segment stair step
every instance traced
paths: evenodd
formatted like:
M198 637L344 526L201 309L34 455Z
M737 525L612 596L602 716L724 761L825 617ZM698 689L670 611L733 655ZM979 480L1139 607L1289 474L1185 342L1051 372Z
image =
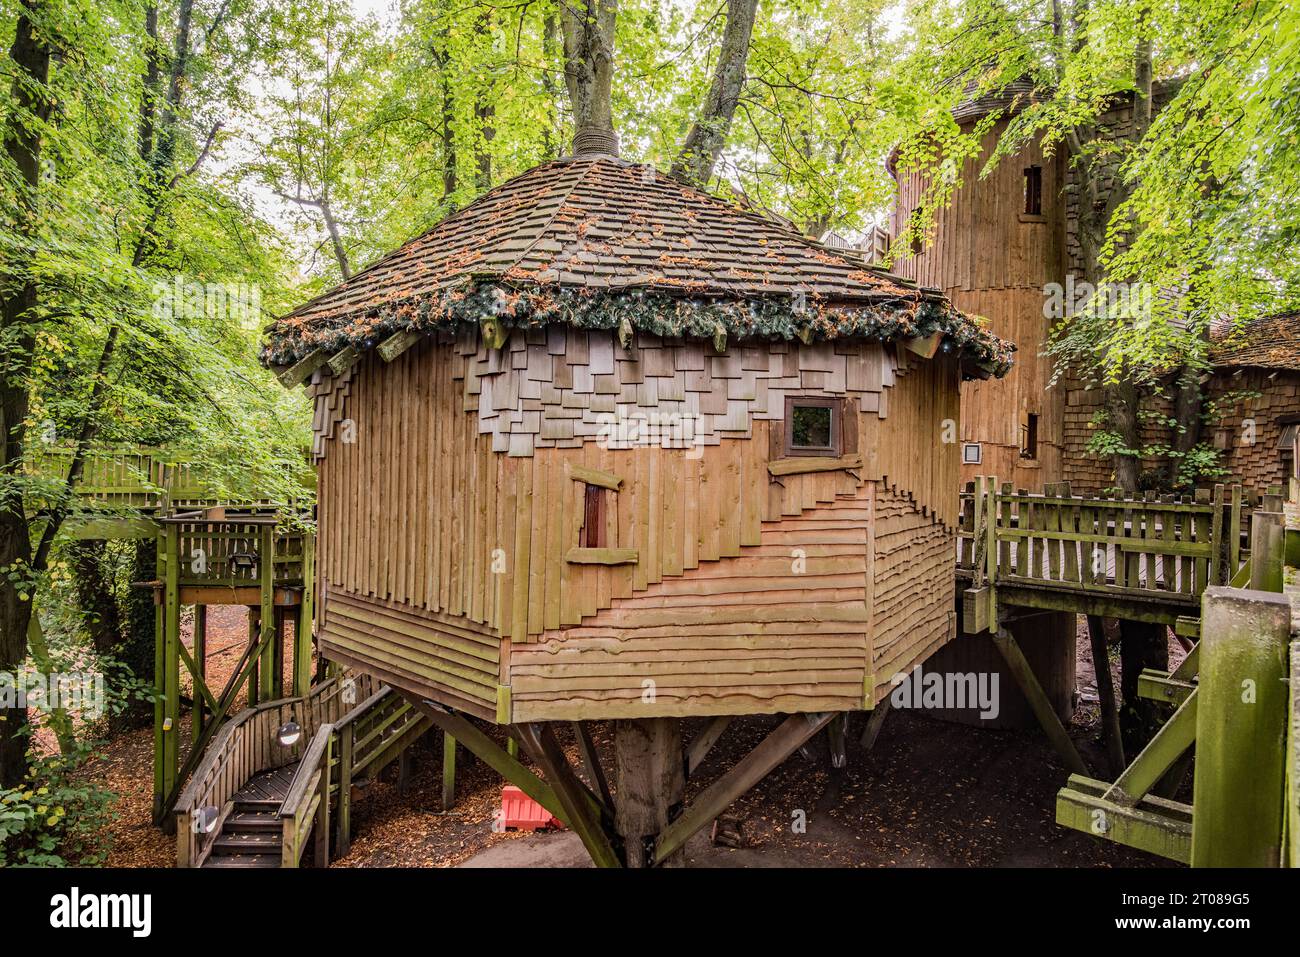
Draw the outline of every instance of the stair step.
M278 868L282 865L279 854L252 854L225 856L217 856L215 854L204 861L203 868Z
M282 823L280 817L275 813L246 811L233 813L228 817L225 823L225 829L235 832L262 831L274 831L278 833L282 830Z
M278 852L281 846L281 835L264 832L229 833L224 831L213 844L213 855L233 855L262 852Z
M246 811L254 813L268 811L278 811L282 805L283 801L276 799L252 798L236 797L233 802L233 810L238 811Z

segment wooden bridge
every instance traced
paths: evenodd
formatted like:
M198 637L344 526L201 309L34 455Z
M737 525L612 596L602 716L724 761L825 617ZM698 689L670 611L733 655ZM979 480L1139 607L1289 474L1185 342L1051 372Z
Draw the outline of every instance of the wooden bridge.
M266 702L243 711L226 724L208 747L176 804L177 862L182 867L262 868L297 867L311 849L313 863L323 867L330 858L331 835L336 855L346 854L350 842L352 793L358 784L374 778L386 765L408 754L407 749L431 724L400 695L367 674L342 672L315 686L304 696Z
M1198 490L1194 496L1086 497L1071 495L1068 483L1048 485L1044 493L1029 493L983 476L962 490L958 537L957 573L962 595L966 632L997 631L999 608L1014 607L1061 611L1170 625L1185 637L1197 636L1201 596L1208 586L1229 584L1250 555L1250 520L1255 510L1281 511L1281 490L1260 495L1235 485Z
M1051 740L1074 773L1057 797L1057 820L1061 825L1197 866L1300 866L1300 482L1293 480L1287 498L1277 488L1259 496L1236 485L1198 491L1193 497L1085 498L1071 495L1067 485L1049 486L1041 495L1013 489L985 476L963 490L957 561L965 632L989 631ZM1200 639L1172 671L1144 671L1138 694L1168 706L1168 721L1112 782L1094 776L1082 761L1002 622L1023 608L1054 610L1170 625L1184 638ZM1175 798L1195 754L1192 804Z

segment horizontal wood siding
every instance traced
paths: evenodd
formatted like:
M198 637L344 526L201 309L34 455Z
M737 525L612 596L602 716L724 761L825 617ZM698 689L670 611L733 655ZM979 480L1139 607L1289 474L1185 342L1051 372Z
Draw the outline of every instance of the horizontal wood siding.
M631 598L621 599L578 627L547 632L542 641L512 647L510 677L515 720L745 714L861 708L869 652L865 593L869 492L861 490L791 518L763 523L756 545L742 546L738 556L706 563L686 575L662 580Z
M323 652L329 657L361 663L383 675L395 677L403 688L427 689L436 696L453 698L459 707L490 715L495 713L501 646L495 634L468 625L465 620L411 609L405 605L356 596L336 589L332 592L321 635Z
M907 671L956 636L954 559L955 540L951 529L932 518L921 514L910 494L895 488L882 487L877 490L873 534L872 638L876 701L889 692L893 675Z

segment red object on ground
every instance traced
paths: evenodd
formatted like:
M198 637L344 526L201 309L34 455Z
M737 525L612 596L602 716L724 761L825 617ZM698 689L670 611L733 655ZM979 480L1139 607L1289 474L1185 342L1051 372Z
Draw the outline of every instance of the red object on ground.
M563 828L563 823L538 803L529 797L516 786L506 785L502 791L502 811L504 827L532 831L545 828Z

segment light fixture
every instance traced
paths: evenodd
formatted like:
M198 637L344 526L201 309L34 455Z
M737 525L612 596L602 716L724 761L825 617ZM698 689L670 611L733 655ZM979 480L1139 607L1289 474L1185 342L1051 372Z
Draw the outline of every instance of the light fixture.
M194 828L197 832L205 834L211 833L216 827L219 819L219 809L214 806L203 806L197 813L194 819Z
M300 726L297 722L290 720L281 726L278 732L278 740L281 745L285 747L290 747L298 742L302 734L302 730Z

